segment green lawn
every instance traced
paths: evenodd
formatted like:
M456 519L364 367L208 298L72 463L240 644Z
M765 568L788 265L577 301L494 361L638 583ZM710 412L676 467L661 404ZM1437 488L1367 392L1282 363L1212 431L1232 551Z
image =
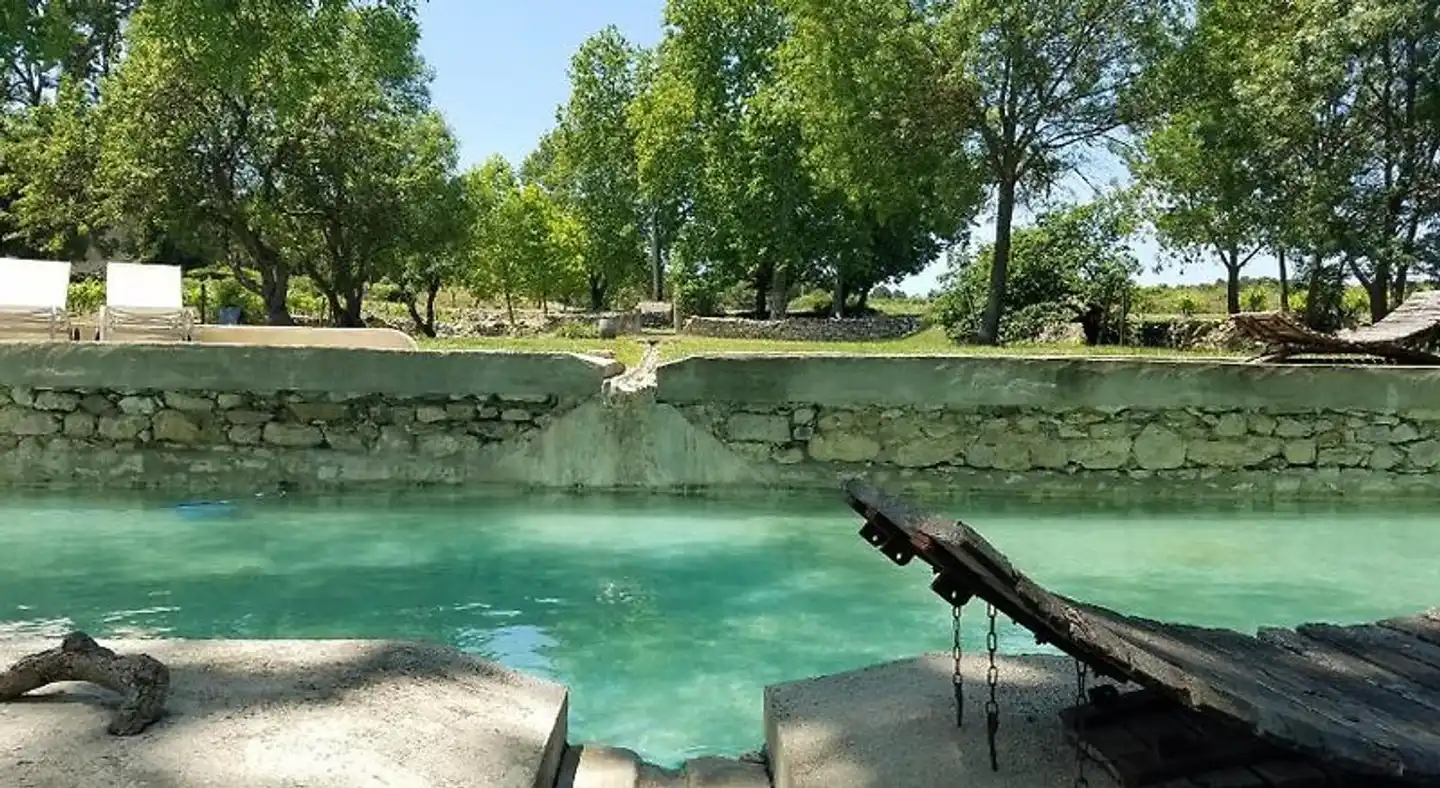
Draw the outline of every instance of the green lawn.
M964 346L954 344L936 327L913 336L898 340L870 342L797 342L770 340L737 340L671 335L656 335L646 338L660 341L662 360L671 360L697 355L720 353L839 353L863 355L1016 355L1133 356L1164 358L1225 356L1217 352L1191 353L1167 349L1110 346L1092 347L1070 344L1009 345L1004 347ZM589 353L608 351L629 367L639 362L644 350L643 338L627 337L611 340L539 336L454 339L450 340L423 340L423 346L440 349L479 349L526 352L566 352Z

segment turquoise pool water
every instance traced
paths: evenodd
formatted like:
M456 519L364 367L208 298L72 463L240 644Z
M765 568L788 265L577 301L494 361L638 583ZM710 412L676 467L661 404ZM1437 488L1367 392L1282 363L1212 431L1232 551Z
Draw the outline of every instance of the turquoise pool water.
M896 568L856 536L859 521L836 496L735 500L611 496L462 498L428 493L401 497L289 498L240 501L232 511L188 512L160 499L0 495L0 634L58 634L73 625L100 635L139 633L189 637L419 638L444 641L512 666L561 680L572 688L572 738L626 745L663 764L706 753L736 754L760 746L762 686L948 647L949 610L927 590L928 572L920 564ZM1247 630L1308 620L1353 621L1402 614L1440 603L1440 524L1427 506L1373 510L1298 508L1185 512L1052 504L971 504L944 509L963 516L1041 581L1062 592L1144 615ZM1026 634L1005 627L1002 650L1036 651ZM976 649L982 634L977 625L968 633Z

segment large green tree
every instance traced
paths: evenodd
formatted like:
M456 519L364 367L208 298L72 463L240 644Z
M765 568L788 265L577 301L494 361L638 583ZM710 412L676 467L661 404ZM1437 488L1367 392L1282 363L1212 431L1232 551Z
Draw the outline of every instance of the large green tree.
M1155 116L1146 123L1140 143L1130 158L1130 168L1142 187L1152 220L1162 244L1189 261L1212 255L1227 272L1226 308L1231 315L1240 311L1240 271L1275 237L1268 229L1264 193L1269 170L1262 131L1240 99L1243 64L1230 49L1234 33L1212 1L1199 4L1197 22L1187 41L1158 72L1156 96L1160 99Z
M632 111L631 121L636 129L641 183L651 204L676 206L685 219L676 234L676 252L687 276L750 284L755 296L755 312L784 317L793 285L810 274L819 228L826 222L816 216L835 204L822 196L802 161L802 136L799 126L774 91L778 50L787 32L786 18L774 0L670 0L665 10L666 34L658 49L656 71Z
M850 127L817 137L828 140L825 158L845 164L852 172L871 173L864 182L887 182L893 172L918 172L930 167L976 159L993 189L996 225L986 309L975 338L988 344L998 341L1016 207L1031 195L1045 193L1085 160L1085 154L1113 141L1126 125L1134 91L1149 63L1169 44L1182 4L1176 1L1128 0L960 0L916 3L909 0L791 0L807 39L826 43L839 54L816 58L822 68L856 56L865 67L838 76L835 89L842 98L817 104L825 109L817 124ZM847 36L863 36L862 54L846 55ZM863 115L864 100L874 101L873 115ZM864 151L873 149L880 160L864 162Z
M422 72L415 51L417 36L412 8L407 3L348 0L147 0L131 19L127 37L128 55L104 87L102 173L112 214L133 236L156 226L173 239L227 262L240 283L264 299L269 323L291 323L286 299L291 276L306 271L323 275L339 320L354 323L356 285L372 276L371 256L395 256L387 238L372 232L370 222L389 222L385 208L398 204L407 172L427 170L425 166L411 167L415 155L426 148Z
M570 65L571 96L558 114L559 126L542 140L543 150L527 169L541 168L536 175L578 220L591 310L599 310L608 304L617 289L639 282L645 270L643 243L646 217L639 186L634 135L627 122L627 110L638 94L639 53L612 25L586 40L575 54Z

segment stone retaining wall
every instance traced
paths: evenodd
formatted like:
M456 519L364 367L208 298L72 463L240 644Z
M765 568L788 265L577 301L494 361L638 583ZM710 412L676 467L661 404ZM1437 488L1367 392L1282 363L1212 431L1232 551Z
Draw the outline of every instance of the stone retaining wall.
M916 334L921 328L920 319L912 316L896 316L856 319L794 318L774 321L715 317L691 317L684 322L683 333L692 335L719 338L800 341L860 342L897 339Z
M896 492L1200 495L1379 495L1440 493L1440 370L1385 367L1262 366L1239 363L975 357L715 356L667 363L602 397L602 384L621 371L612 361L562 354L437 353L306 348L214 347L66 343L0 346L0 484L256 489L285 482L296 486L436 483L651 489L833 487L841 476L864 475Z
M1090 492L1128 488L1188 497L1207 493L1342 494L1440 491L1440 371L1375 368L1271 367L1231 363L1010 359L731 358L691 359L660 368L658 400L679 408L688 420L750 460L777 467L778 484L829 484L837 474L867 475L905 489Z
M603 380L621 369L613 362L561 354L418 353L275 347L216 347L88 344L0 346L0 483L197 489L252 488L284 483L301 486L376 483L480 483L495 480L494 462L594 394Z

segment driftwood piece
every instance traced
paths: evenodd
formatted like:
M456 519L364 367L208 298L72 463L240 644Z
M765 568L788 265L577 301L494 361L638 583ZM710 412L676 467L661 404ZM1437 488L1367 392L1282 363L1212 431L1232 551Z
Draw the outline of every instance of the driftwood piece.
M86 633L77 631L66 635L60 646L24 657L0 674L0 702L12 701L32 691L56 682L71 681L91 683L119 693L123 699L107 730L111 735L128 736L138 734L163 715L170 684L169 670L164 664L146 654L120 655L100 645Z

